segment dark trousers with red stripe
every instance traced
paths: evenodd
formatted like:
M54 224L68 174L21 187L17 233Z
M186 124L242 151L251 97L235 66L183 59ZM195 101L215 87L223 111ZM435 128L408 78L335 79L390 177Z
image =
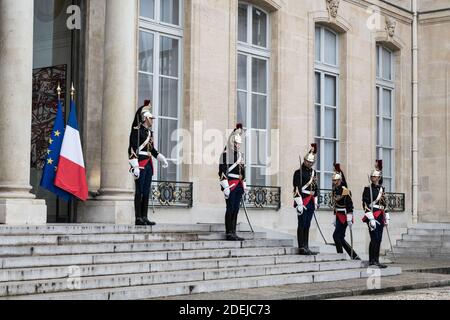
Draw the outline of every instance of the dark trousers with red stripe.
M382 213L376 218L375 218L379 223L377 225L375 230L371 231L369 223L368 222L370 238L371 240L369 246L369 262L379 262L380 249L382 241L384 225L384 213Z
M237 220L239 212L241 202L244 191L243 187L240 182L235 189L230 192L229 199L226 200L226 208L225 221L226 233L229 235L236 234Z
M344 249L352 259L354 259L358 258L358 255L353 251L353 257L352 254L352 248L350 244L345 240L346 232L348 226L348 222L342 223L341 221L338 217L339 214L336 215L336 227L334 232L333 237L336 247L337 253L343 253ZM345 221L347 220L346 215L344 215L345 217Z
M148 214L149 199L151 190L151 186L153 174L153 167L150 162L145 166L145 167L140 173L140 178L135 181L135 197L134 201L135 207L135 214L136 218L146 218Z

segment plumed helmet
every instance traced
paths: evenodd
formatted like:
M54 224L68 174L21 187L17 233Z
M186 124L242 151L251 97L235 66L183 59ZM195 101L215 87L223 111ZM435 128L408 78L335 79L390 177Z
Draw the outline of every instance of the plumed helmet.
M305 156L304 160L313 163L315 163L317 158L317 144L313 143L315 144L311 144L311 148L307 155Z
M146 100L144 104L144 106L141 111L141 115L142 121L145 121L147 119L155 119L151 111L152 107L150 101L148 100Z
M371 173L371 177L380 177L381 179L382 175L383 164L382 160L376 160L375 171L374 169Z

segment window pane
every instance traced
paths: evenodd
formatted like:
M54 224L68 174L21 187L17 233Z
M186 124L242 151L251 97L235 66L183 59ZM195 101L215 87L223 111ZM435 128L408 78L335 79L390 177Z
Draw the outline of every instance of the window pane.
M247 56L240 54L238 56L238 89L245 90L247 90Z
M386 117L392 117L392 92L389 90L385 90L384 88L383 93L383 116Z
M180 18L180 4L179 0L161 0L161 21L167 23L175 25L180 25L179 16Z
M172 161L168 160L169 166L168 168L162 168L162 164L160 163L158 164L159 172L159 178L157 178L161 181L176 181L177 179L177 167Z
M321 107L320 105L316 105L315 108L315 127L316 136L320 137L321 135Z
M321 102L321 78L320 73L315 73L315 102L318 104L322 103Z
M337 135L336 134L336 110L331 108L325 108L325 137L335 139Z
M178 118L178 80L169 79L161 77L160 80L160 107L161 105L160 115L165 117L169 117Z
M267 135L265 131L261 131L251 130L251 165L266 165L267 159Z
M177 120L159 119L159 142L157 147L158 151L165 155L167 159L172 159L177 157L177 152L176 148L177 144L177 137L171 135L177 130L178 122Z
M321 159L321 140L319 139L315 139L315 143L317 144L319 150L318 151L316 157L316 161L314 165L314 168L318 171L322 170L321 169L320 167Z
M382 51L383 58L382 59L383 77L385 79L391 80L392 79L391 64L391 57L392 57L391 53L387 50L383 48Z
M253 44L262 47L267 47L267 15L262 11L256 8L253 8Z
M383 175L388 176L392 176L392 168L391 159L392 151L388 149L383 149Z
M325 78L325 104L329 106L336 106L336 79L335 77L326 75Z
M391 140L392 136L391 133L391 129L392 121L387 119L383 119L383 146L392 147L392 144Z
M336 143L333 141L325 141L324 159L325 159L324 167L324 171L329 171L333 172L334 168L334 164L336 161Z
M139 48L139 71L142 71L152 73L154 72L153 68L154 48L154 35L146 32L140 31Z
M377 116L380 115L380 89L378 86L376 89L376 93L377 97L376 95L377 107Z
M377 144L378 146L381 145L380 140L380 119L377 115L376 119L377 123L376 138Z
M238 95L237 112L237 119L238 123L242 123L246 128L247 126L247 94L244 92L238 92L237 97Z
M252 97L252 128L257 129L267 129L267 97L265 96L257 95L253 94Z
M316 27L315 30L315 60L317 61L321 61L321 29L320 27Z
M324 62L329 64L336 65L337 65L337 53L336 49L337 43L337 36L333 33L326 29L325 30L325 53Z
M252 60L252 88L253 92L262 93L267 93L267 62L268 61L260 59L254 58Z
M377 77L380 77L380 47L378 46L376 46L376 51L377 63L377 67L376 74L377 72Z
M151 19L154 19L155 4L155 0L140 0L140 16Z
M165 37L161 37L160 62L160 73L167 76L178 77L178 69L179 47L179 40L171 38Z
M140 106L144 105L144 100L149 100L153 101L153 76L145 74L139 73L139 77L138 84L139 87L138 92L138 106Z
M266 184L265 168L253 167L251 169L251 185L258 186L265 186Z
M331 190L332 188L332 175L334 174L329 173L325 173L324 176L325 181L321 183L321 184L320 188L323 189Z
M247 37L248 23L247 14L248 6L244 4L239 4L238 15L238 40L242 42L247 42Z

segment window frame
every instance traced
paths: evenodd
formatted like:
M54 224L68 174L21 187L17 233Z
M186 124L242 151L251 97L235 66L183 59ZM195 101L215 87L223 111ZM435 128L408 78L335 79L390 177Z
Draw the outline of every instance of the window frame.
M246 56L246 90L240 89L237 85L236 98L237 103L236 108L238 108L239 102L239 93L245 93L246 97L246 119L243 125L247 132L245 145L246 163L247 170L246 175L248 181L253 184L254 177L251 170L255 168L260 170L261 174L265 176L265 181L264 185L268 185L269 181L269 177L267 174L268 166L267 162L264 164L252 164L253 160L252 147L254 138L257 139L256 135L260 132L265 132L265 160L269 156L271 144L270 139L271 118L270 120L271 102L271 53L270 49L271 45L271 18L268 12L259 7L244 1L239 1L238 5L247 5L247 42L239 41L239 19L237 19L237 72L237 77L239 77L239 55ZM267 31L266 38L267 47L253 45L253 17L252 19L253 7L265 13L267 17ZM253 95L266 96L266 129L260 129L252 128L252 113ZM256 59L266 61L266 93L264 94L254 91L253 84L253 60ZM258 148L257 153L259 157L260 150Z
M163 0L153 0L155 1L154 10L154 17L153 19L148 17L142 16L141 17L140 10L140 2L146 0L140 0L138 5L139 5L138 13L140 22L146 22L157 25L162 26L166 28L183 29L184 25L184 0L176 0L179 1L179 23L178 25L165 22L164 23L161 19L161 1Z
M140 32L149 33L153 35L153 72L140 71L140 62L138 58L138 82L139 80L139 75L143 74L152 76L153 80L152 87L153 97L151 97L153 109L153 113L156 118L153 124L154 140L158 151L161 151L160 144L160 120L177 121L177 129L182 128L183 123L182 110L183 98L182 89L183 91L184 49L184 21L182 20L184 9L184 0L180 0L180 25L178 26L161 22L157 22L157 18L160 14L160 10L155 11L155 19L153 20L143 17L139 15L139 19L138 36L140 40ZM160 55L161 57L161 40L163 37L178 40L178 72L177 77L170 76L161 74ZM178 80L177 101L177 112L178 118L161 115L161 78L168 79ZM168 162L174 165L176 169L176 181L180 181L182 174L182 167L180 164L181 157L177 158L171 158L171 154L164 154L167 158ZM158 178L155 180L161 180L161 173L159 169L159 164L154 167L154 176ZM181 148L176 142L177 149L175 151L178 156ZM155 0L155 8L159 9L159 4L160 0ZM179 139L173 140L169 136L166 141L179 141ZM136 50L139 52L139 48Z
M376 47L378 59L377 60L376 91L375 109L376 119L376 134L377 138L376 143L376 151L377 159L381 159L384 160L383 151L388 149L390 152L390 165L391 171L387 174L383 169L383 175L385 179L389 179L391 191L395 190L396 185L395 182L395 94L396 90L395 85L395 75L394 60L395 56L393 51L378 43ZM390 60L391 66L391 80L385 79L383 76L383 49L389 52L391 57ZM391 94L391 117L384 116L384 100L383 95L384 91L389 91ZM383 134L384 133L383 124L385 119L391 121L391 127L390 146L386 146L384 143Z
M326 171L325 156L325 143L330 141L334 142L335 152L335 163L337 163L340 156L340 146L339 148L340 136L340 78L341 74L340 67L340 52L339 48L340 44L340 40L339 33L325 26L316 23L315 28L315 41L317 41L316 36L316 28L320 28L320 61L316 60L316 51L314 54L314 58L315 62L314 67L314 119L314 141L318 144L319 152L319 163L316 163L314 167L319 176L319 184L321 189L324 189L326 185L326 175L332 175L334 171ZM333 65L324 62L325 52L325 29L336 36L336 59L337 65ZM325 80L326 76L330 76L336 78L336 93L335 91L336 106L330 106L326 104ZM325 137L325 114L326 109L334 109L336 113L335 126L335 130L336 138ZM316 99L317 87L316 74L319 74L320 80L320 103L317 103ZM318 135L317 129L316 108L320 106L320 135ZM314 44L314 50L316 50L316 46Z

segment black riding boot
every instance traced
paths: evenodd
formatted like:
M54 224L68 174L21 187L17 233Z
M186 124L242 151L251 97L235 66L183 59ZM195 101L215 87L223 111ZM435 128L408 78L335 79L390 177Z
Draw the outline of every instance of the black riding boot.
M371 240L369 246L369 266L376 265L375 245L374 241Z
M343 247L348 254L351 258L353 260L361 260L360 258L354 250L353 251L353 256L352 253L352 248L350 244L348 244L344 239L342 244L343 246Z
M229 241L237 241L237 240L233 233L234 232L233 225L233 213L229 212L228 211L225 215L225 222L226 236L226 240Z
M380 263L379 260L380 251L381 243L377 243L376 245L375 258L376 265L380 268L383 269L387 268L387 266L383 264Z
M300 226L299 226L297 230L297 237L299 250L299 254L302 255L310 255L308 251L306 250L305 245L304 238L305 240L305 229Z
M233 217L232 229L232 233L236 240L237 241L244 241L246 240L242 238L237 235L237 225L238 213L235 213Z
M336 236L333 236L334 241L336 248L336 250L338 254L342 254L343 252L343 248L341 239Z
M138 194L135 194L134 204L135 212L135 225L140 226L144 226L146 225L143 219L142 218L141 198L142 197Z
M141 210L142 214L142 219L147 226L152 226L156 225L156 223L149 220L148 217L148 211L149 201L149 197L143 197L142 202Z
M309 230L311 229L305 229L304 239L305 247L306 251L310 254L308 255L316 255L319 253L310 250L309 247Z

